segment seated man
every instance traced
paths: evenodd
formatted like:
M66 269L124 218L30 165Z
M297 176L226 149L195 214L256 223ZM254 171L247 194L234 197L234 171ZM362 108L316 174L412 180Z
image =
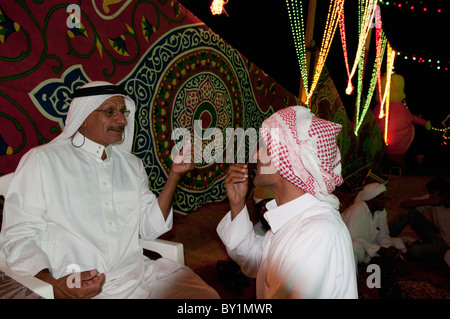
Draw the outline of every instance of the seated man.
M3 226L0 236L0 246L12 271L24 275L33 275L51 284L56 298L218 298L216 291L204 283L191 269L164 258L153 261L143 256L143 250L139 244L139 236L147 240L152 240L171 229L173 214L171 202L178 182L184 174L193 168L191 158L174 160L164 188L157 198L149 189L147 175L141 160L131 153L134 125L135 105L123 89L106 82L97 81L86 84L76 91L71 102L63 132L49 143L32 149L23 156L16 170L5 200ZM191 156L190 150L185 150L184 156ZM73 270L78 270L74 278Z
M450 250L450 184L447 180L440 178L436 178L427 183L426 187L429 193L424 196L404 201L399 205L406 209L396 216L390 221L389 226L392 236L398 236L408 224L413 228L420 240L415 241L408 246L408 256L415 260L430 261L442 261L447 250ZM422 214L431 214L432 221Z
M377 183L366 184L363 190L359 192L353 204L343 212L342 217L348 228L352 239L354 253L357 264L361 262L368 263L373 256L390 257L395 257L406 251L405 247L401 239L394 239L390 237L387 221L387 214L385 208L385 196L386 188L383 184Z
M261 132L265 147L257 151L257 168L254 182L255 186L268 187L272 192L275 198L267 204L268 211L263 215L271 227L262 235L256 233L250 219L245 200L249 185L247 164L235 164L230 166L225 182L231 210L221 221L217 228L218 234L225 245L229 256L239 264L244 274L256 279L257 298L358 298L355 266L349 233L338 212L339 200L332 193L336 185L342 184L340 154L335 138L341 129L340 125L315 117L306 107L296 106L279 110L263 122Z

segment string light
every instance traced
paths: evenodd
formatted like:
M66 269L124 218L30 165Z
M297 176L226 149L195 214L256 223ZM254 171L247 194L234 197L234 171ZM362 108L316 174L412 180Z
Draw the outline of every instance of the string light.
M299 64L300 70L304 88L306 93L308 93L308 77L307 66L306 53L304 27L304 23L302 5L293 0L286 0L287 10L293 36L295 49Z
M322 39L322 43L320 48L318 61L317 61L313 77L313 81L307 97L308 102L313 94L318 82L326 60L338 23L340 15L343 10L344 4L344 0L339 0L335 1L331 0L330 4L325 27L324 35Z
M360 17L360 26L361 24L359 35L359 40L358 44L354 63L348 79L348 84L345 92L349 95L353 92L353 88L351 80L354 75L356 68L359 64L359 60L361 57L363 49L365 46L366 40L370 30L372 21L373 21L375 12L376 4L377 0L366 0L364 8L364 13L362 19Z
M382 100L381 79L381 65L387 41L382 28L381 14L377 7L375 11L376 46L376 56L368 91L362 111L360 113L361 103L361 99L363 87L363 80L365 61L364 56L366 51L362 51L358 66L358 88L356 100L355 123L355 128L354 132L357 136L360 125L361 125L368 110L372 99L376 84L378 83L379 98L380 102ZM359 5L359 31L361 30L365 9L363 0L359 0Z
M340 15L339 22L339 27L340 31L341 39L343 50L344 60L347 72L348 79L350 76L350 72L348 60L347 46L345 30L345 25L344 10L342 10Z
M435 1L411 0L402 1L398 0L392 1L388 1L380 0L379 3L388 6L399 8L405 10L426 12L428 14L439 14L443 12L442 8L435 5L437 3L439 6L439 2Z
M383 32L380 43L381 48L380 49L380 60L376 59L372 72L372 76L370 82L368 91L364 106L360 117L356 117L355 124L355 128L354 132L357 137L358 132L361 125L370 106L371 101L375 90L375 87L378 82L378 76L380 73L380 69L378 65L380 63L381 65L386 47L387 40ZM381 102L381 97L380 100Z
M304 27L302 5L298 5L296 1L290 0L286 0L286 3L293 36L297 55L299 62L303 84L306 94L306 100L305 102L308 106L311 97L317 85L327 57L338 22L341 12L343 9L344 0L332 0L330 3L323 37L321 47L320 47L318 60L315 66L311 87L308 86L308 74L307 69L305 41Z
M380 51L384 52L385 42L386 44L384 34L382 27L381 13L379 9L379 7L377 7L375 14L375 18L376 40L376 57L377 65L376 63L377 69L377 81L378 85L379 101L383 100L382 99L382 95L381 74L381 68L382 58L384 54Z
M450 138L447 136L449 129L450 131L450 126L446 126L448 127L440 128L442 129L431 127L432 130L443 133L442 136L444 140L441 144L442 145L448 145L447 142L447 140ZM446 125L446 121L450 118L450 114L444 119L446 120L442 121L442 125L444 126Z
M397 52L397 56L407 62L409 61L418 63L426 65L437 70L444 71L448 71L449 69L450 61L444 61L441 59L434 59L422 57L412 54L410 54L402 52Z
M389 144L388 137L389 114L390 87L391 78L393 66L395 61L396 53L388 42L387 45L387 65L386 80L384 96L383 100L380 107L380 111L379 118L385 117L385 121L384 136L385 144L387 145ZM384 113L383 110L383 105L384 107Z

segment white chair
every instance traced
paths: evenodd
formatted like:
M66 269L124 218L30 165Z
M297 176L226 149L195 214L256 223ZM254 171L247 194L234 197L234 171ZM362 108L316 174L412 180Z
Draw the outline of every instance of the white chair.
M44 298L49 299L54 299L53 287L49 284L33 276L24 276L18 275L11 271L7 265L2 250L0 250L0 270L10 277ZM152 241L148 241L140 239L140 243L143 249L151 250L166 258L173 260L183 265L185 264L184 257L184 251L183 244L160 239L156 239ZM13 177L14 173L11 173L6 175L0 176L0 195L6 196L9 185Z

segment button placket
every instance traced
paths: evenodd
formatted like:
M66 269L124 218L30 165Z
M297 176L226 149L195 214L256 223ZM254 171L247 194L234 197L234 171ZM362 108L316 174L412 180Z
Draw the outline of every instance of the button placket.
M110 258L109 262L113 262L116 258L116 254L115 247L116 245L115 240L118 236L117 235L117 230L118 232L114 210L113 197L113 190L111 176L109 170L110 166L103 162L100 167L101 167L98 171L98 175L100 187L101 194L104 220L110 254L109 253Z

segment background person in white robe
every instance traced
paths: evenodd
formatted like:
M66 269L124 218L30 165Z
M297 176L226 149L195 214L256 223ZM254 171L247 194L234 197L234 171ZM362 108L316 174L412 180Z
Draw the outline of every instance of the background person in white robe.
M298 106L281 109L263 122L261 132L266 148L259 149L257 155L257 167L254 185L271 189L275 199L266 204L268 210L264 216L271 228L263 235L256 233L250 220L245 201L249 183L247 164L235 164L230 167L226 177L225 183L231 210L218 225L217 230L231 258L241 266L241 270L249 277L256 277L257 298L358 298L355 267L350 237L337 209L339 201L331 192L342 182L339 150L336 143L336 137L341 129L340 125L316 117L305 107Z
M400 235L403 229L409 224L416 233L419 240L409 237L404 238L408 248L407 257L415 260L426 261L442 261L443 256L450 267L450 184L445 178L439 177L427 182L426 187L429 193L421 197L409 199L401 202L400 206L405 209L390 220L389 225L391 235L396 236Z
M139 243L139 236L150 241L171 229L173 214L171 202L178 182L183 175L193 168L190 149L175 159L162 192L157 197L148 189L148 179L142 161L131 153L134 125L135 105L123 89L110 83L97 81L86 84L76 91L71 103L63 132L49 143L32 149L23 156L16 170L5 199L3 224L0 236L0 245L9 266L13 271L23 275L32 275L52 284L56 298L218 298L216 291L204 283L191 269L164 258L153 261L144 256ZM72 281L74 271L79 274L77 283Z
M405 247L402 240L398 238L391 238L389 234L389 229L387 221L387 213L385 209L385 195L386 189L385 185L378 183L371 183L366 185L358 194L355 199L353 204L343 212L342 217L348 228L352 239L354 253L357 263L363 262L366 263L370 261L373 256L388 256L395 257L406 251Z

